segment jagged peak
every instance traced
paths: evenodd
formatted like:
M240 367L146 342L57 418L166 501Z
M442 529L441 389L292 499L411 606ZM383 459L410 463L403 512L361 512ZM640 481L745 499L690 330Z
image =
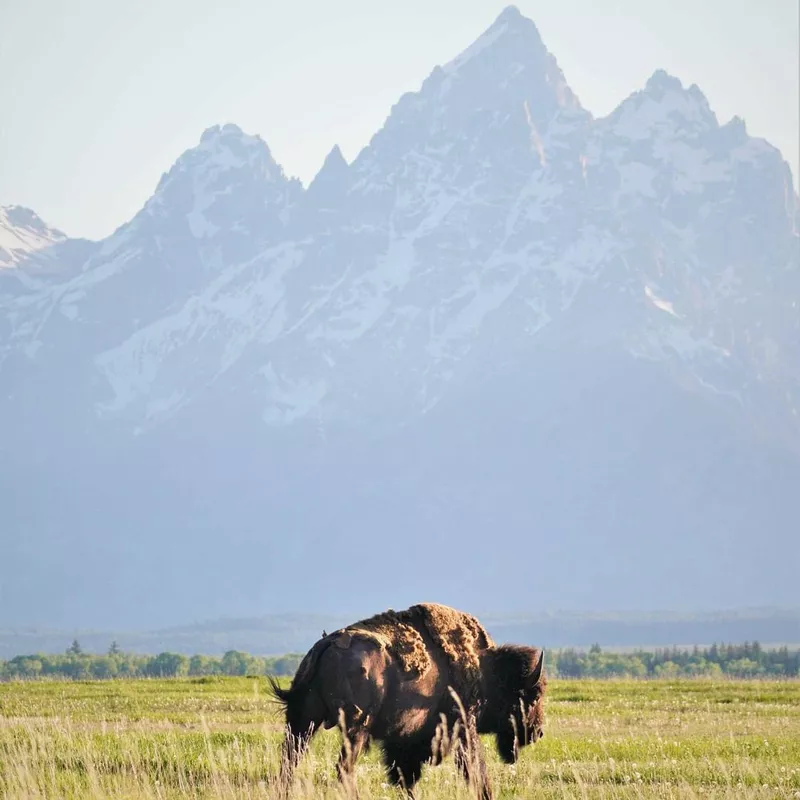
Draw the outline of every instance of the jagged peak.
M370 143L380 141L383 133L397 124L404 126L407 112L415 115L424 105L439 118L449 107L446 97L454 98L460 114L471 107L484 109L497 106L521 108L527 103L536 122L546 124L559 109L573 109L585 114L577 98L571 90L556 60L544 44L534 22L521 14L516 6L510 5L505 8L479 37L446 64L435 66L418 91L405 93L392 108L383 128ZM355 161L360 164L366 148Z
M331 168L337 168L341 166L347 167L348 164L338 144L335 144L324 160L323 165L320 171Z
M216 124L209 127L204 130L200 138L200 143L208 142L226 136L232 136L242 138L248 137L239 126L233 123L227 123L223 125Z
M546 132L552 124L571 124L590 117L570 88L556 60L543 43L535 23L512 5L505 8L482 34L452 60L433 69L417 91L405 92L393 106L381 129L376 132L350 166L361 177L354 181L353 188L365 185L366 175L375 172L375 162L387 157L396 162L400 152L423 151L447 129L462 130L466 119L477 113L490 114L523 132L527 146L533 128L538 136Z
M280 166L276 163L266 142L258 135L246 134L237 124L227 123L223 125L213 125L204 130L197 145L188 149L181 154L170 169L162 175L156 189L154 197L158 196L171 181L183 174L205 174L210 178L223 172L245 168L255 174L260 174L269 181L282 181L286 179Z
M747 129L745 120L738 115L734 115L724 126L731 130L740 131L745 134L747 133Z
M672 75L663 69L656 69L647 81L645 85L645 90L651 92L678 91L683 91L683 86L681 80L677 77Z
M641 93L659 100L671 94L682 95L689 99L702 108L710 111L710 106L707 98L697 84L693 83L685 87L680 79L663 69L657 69L647 81Z
M497 21L506 21L510 22L525 19L517 6L513 4L508 4L500 13L497 18Z
M608 118L614 125L618 134L639 139L645 132L654 128L676 130L676 120L683 120L682 126L688 124L698 130L705 130L719 127L717 119L708 102L707 98L696 84L692 84L686 89L680 79L662 69L657 69L650 77L643 88L633 93L621 103Z
M348 178L349 165L343 155L339 146L335 145L327 155L322 166L308 187L308 194L310 198L315 198L313 202L318 202L320 197L327 196L330 192L337 193L345 191Z
M233 123L228 123L221 125L214 125L205 129L201 135L198 145L188 150L183 154L194 152L205 152L209 153L227 151L247 152L251 156L259 154L272 158L270 148L261 136L257 134L249 134L245 132L237 125Z
M215 226L205 221L206 211L220 201L232 208L241 203L257 207L256 197L271 198L269 202L282 202L289 192L293 197L302 192L302 186L296 178L288 178L281 167L274 159L266 142L259 136L246 133L238 125L227 123L206 128L201 135L199 143L183 152L168 171L163 174L154 192L130 224L135 224L137 220L176 215L187 218L195 238L205 238Z
M256 159L266 159L274 164L268 144L257 134L252 135L244 132L237 124L227 123L221 126L216 124L204 130L197 146L188 150L179 158L177 163L195 154L206 154L207 158L214 160L246 162ZM231 162L228 166L237 166Z
M315 186L337 179L348 170L349 166L338 145L334 145L326 157L320 169L315 176L310 184L309 189Z
M488 48L493 47L509 38L522 39L523 46L537 50L545 49L537 27L532 20L522 15L518 8L513 5L509 5L503 10L489 27L470 45L452 60L440 68L445 74L452 75Z

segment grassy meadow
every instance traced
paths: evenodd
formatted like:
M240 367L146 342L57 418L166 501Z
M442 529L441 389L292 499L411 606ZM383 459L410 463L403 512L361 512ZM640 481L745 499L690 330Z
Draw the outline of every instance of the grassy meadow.
M97 681L34 681L0 683L0 798L275 798L272 782L278 768L281 721L263 678L215 677ZM497 797L654 798L800 798L800 681L746 680L550 680L545 739L528 749L514 768L500 764L490 738L484 744ZM339 744L338 731L319 733L296 778L295 798L345 797L334 776ZM417 793L420 800L471 796L450 760L438 768L426 768ZM361 798L399 798L404 795L387 785L376 747L359 761L356 773L356 790Z

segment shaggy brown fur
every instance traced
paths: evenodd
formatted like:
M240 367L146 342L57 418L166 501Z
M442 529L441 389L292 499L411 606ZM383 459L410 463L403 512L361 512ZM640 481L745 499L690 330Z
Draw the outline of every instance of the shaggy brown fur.
M457 759L467 780L478 782L484 800L492 797L477 734L493 733L502 759L513 764L521 748L542 736L542 701L544 692L543 653L535 648L506 645L498 647L475 617L442 604L422 603L399 612L391 609L328 634L313 645L301 663L289 689L283 689L273 680L273 693L285 705L287 728L283 777L287 780L316 730L342 724L344 741L338 768L341 779L347 781L359 754L373 738L381 742L390 782L404 784L411 791L425 762L438 763L445 753L432 752L443 719L450 733L459 719L464 723L454 743Z
M433 603L421 603L402 611L388 610L348 626L343 630L353 635L366 635L391 652L400 663L404 671L418 677L425 674L431 667L432 663L428 645L424 639L422 631L426 631L432 641L448 658L454 665L460 665L466 674L475 674L480 668L480 653L495 645L488 633L475 617L447 606Z

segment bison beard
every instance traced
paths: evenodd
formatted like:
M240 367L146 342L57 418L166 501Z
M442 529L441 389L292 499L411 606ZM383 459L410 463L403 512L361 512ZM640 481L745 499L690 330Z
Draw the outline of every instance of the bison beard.
M463 775L485 800L493 798L478 734L494 734L501 758L507 763L516 762L521 748L543 736L543 697L546 686L541 649L511 645L497 646L475 617L443 605L423 603L398 612L390 610L321 637L305 655L289 688L284 690L271 678L273 693L285 708L286 729L280 780L287 791L294 769L318 729L340 726L344 737L337 769L342 782L350 781L357 757L372 739L380 741L390 782L405 787L410 796L425 763L437 764L452 751Z

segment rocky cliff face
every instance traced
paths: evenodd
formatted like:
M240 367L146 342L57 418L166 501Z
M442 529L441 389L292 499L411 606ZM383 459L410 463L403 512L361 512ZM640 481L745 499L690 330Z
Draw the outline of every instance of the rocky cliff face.
M74 243L39 223L46 246L14 251L0 274L0 528L5 559L0 569L0 622L159 623L218 614L307 609L397 606L427 598L471 607L690 607L796 602L800 454L800 213L788 166L774 147L750 136L739 118L721 126L700 90L660 71L605 119L595 119L580 105L532 22L511 7L459 58L433 71L417 92L403 95L378 133L350 165L335 147L308 189L285 176L263 141L230 124L205 131L198 146L181 156L139 214L102 243Z

